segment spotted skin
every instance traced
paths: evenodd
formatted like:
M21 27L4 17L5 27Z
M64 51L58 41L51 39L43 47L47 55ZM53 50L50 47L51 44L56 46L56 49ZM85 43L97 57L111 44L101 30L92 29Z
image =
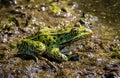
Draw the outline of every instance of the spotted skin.
M37 56L39 56L44 53L45 54L49 57L50 57L56 60L61 62L63 61L67 61L68 59L68 57L64 54L61 53L60 50L61 47L64 47L64 44L72 42L78 40L78 39L86 37L92 34L92 31L91 30L84 27L85 26L81 26L79 27L75 27L63 29L59 30L61 29L57 29L47 28L47 27L38 31L38 32L21 40L19 41L18 46L19 52L25 54L33 56L37 61Z

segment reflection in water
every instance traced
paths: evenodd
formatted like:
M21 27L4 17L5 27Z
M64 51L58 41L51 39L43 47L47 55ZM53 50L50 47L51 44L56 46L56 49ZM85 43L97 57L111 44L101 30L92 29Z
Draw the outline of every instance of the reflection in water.
M92 13L92 14L97 16L97 18L98 16L101 22L101 24L97 25L100 27L96 32L103 36L105 37L103 38L108 38L112 39L115 38L120 39L120 29L119 31L120 27L120 21L119 23L120 19L120 0L77 0L79 4L79 8L83 10L85 12L87 12Z

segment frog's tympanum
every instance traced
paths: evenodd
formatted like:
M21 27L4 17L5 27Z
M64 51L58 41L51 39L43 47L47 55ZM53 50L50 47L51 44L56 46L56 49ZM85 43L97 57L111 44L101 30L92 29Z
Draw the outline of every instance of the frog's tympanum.
M79 27L75 27L63 29L59 30L61 29L45 28L44 28L40 30L36 33L21 40L19 42L17 46L19 50L20 53L32 56L32 57L36 59L34 60L37 60L38 56L42 55L44 53L49 57L61 62L63 61L67 61L68 59L68 57L64 54L60 52L60 49L66 46L65 45L67 42L68 44L72 43L72 42L82 38L84 38L91 35L92 33L92 31L91 30L84 27L85 26L81 26Z

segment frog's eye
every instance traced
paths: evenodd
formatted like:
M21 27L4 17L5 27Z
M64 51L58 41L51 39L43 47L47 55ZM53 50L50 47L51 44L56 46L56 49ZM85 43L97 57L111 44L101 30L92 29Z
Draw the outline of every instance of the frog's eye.
M77 35L79 32L78 28L73 28L71 31L72 36L73 35Z

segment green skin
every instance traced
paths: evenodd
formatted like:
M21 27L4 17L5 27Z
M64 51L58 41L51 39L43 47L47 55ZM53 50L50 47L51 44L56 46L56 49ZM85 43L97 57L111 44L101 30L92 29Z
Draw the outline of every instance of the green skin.
M45 28L40 30L36 33L30 36L25 38L25 39L20 40L17 46L19 50L20 53L30 55L37 60L37 57L43 54L44 53L49 57L50 57L56 60L61 62L63 61L67 61L68 59L68 57L62 53L60 52L60 48L65 47L65 45L63 44L70 43L79 39L87 37L91 35L92 33L92 31L91 30L86 28L82 26L79 27L67 28L66 29L58 30L50 28Z

